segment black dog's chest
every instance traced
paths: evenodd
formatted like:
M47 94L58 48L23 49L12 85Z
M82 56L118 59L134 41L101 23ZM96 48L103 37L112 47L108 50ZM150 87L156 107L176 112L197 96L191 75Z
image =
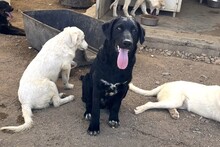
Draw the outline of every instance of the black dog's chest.
M104 96L108 97L109 96L113 96L117 94L120 86L126 83L127 82L121 83L113 83L115 84L106 81L102 79L99 81L101 82L101 86Z
M127 81L122 83L113 83L115 84L106 81L102 79L100 81L101 84L100 85L102 90L101 90L102 92L100 101L101 107L101 108L105 108L105 106L109 104L110 103L111 103L112 98L119 93L122 86L127 83Z

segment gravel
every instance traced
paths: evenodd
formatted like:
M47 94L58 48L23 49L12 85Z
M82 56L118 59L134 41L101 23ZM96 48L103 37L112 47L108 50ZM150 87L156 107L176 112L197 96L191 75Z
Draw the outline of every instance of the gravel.
M204 62L208 64L213 64L220 65L220 57L214 56L216 57L212 56L209 56L203 53L202 53L199 55L183 51L175 51L159 49L144 47L140 47L140 51L145 51L153 55L150 56L153 57L154 57L154 54L158 54L166 56L173 56L185 59L188 59L193 61L197 61Z

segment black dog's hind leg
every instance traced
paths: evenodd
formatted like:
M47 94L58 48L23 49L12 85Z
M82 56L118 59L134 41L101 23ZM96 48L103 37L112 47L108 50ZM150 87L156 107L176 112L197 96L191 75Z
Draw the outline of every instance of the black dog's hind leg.
M85 76L81 76L82 84L82 101L85 102L86 106L86 110L84 114L84 116L86 120L90 120L90 124L88 130L87 130L89 135L95 136L95 135L99 134L100 130L100 125L99 121L100 117L100 100L97 88L97 85L93 86L93 82L90 76L90 74L86 74ZM92 88L95 87L95 89Z
M87 120L91 120L92 103L92 87L91 83L92 84L90 79L89 74L84 75L86 76L81 76L81 78L80 78L82 81L82 101L85 102L86 106L86 110L84 114L84 118Z
M100 95L99 91L100 92L97 87L97 85L93 85L94 89L93 87L93 92L92 97L93 95L92 104L92 116L88 130L89 135L95 136L100 133Z

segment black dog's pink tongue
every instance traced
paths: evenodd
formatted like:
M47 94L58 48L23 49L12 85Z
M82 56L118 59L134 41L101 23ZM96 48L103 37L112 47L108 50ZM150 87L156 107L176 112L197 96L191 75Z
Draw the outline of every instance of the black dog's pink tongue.
M117 60L117 65L119 69L125 69L127 67L128 63L128 50L127 49L123 49L119 48L118 52L119 50L119 52Z

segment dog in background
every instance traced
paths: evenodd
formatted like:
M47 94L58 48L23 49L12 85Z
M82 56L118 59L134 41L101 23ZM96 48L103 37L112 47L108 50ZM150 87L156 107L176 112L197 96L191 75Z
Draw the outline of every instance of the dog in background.
M149 109L168 109L170 114L172 118L177 119L179 118L179 114L177 110L178 109L184 109L197 114L204 117L215 120L220 122L220 86L216 85L207 86L202 84L192 82L182 81L176 81L172 82L169 82L162 85L150 91L141 89L135 86L131 83L129 85L129 89L135 92L136 93L146 96L157 96L157 98L158 102L147 102L146 104L136 107L135 111L135 115L143 112Z
M137 15L135 14L136 10L140 7L140 4L142 8L144 6L142 6L144 2L145 4L145 1L147 1L149 9L150 9L150 13L152 16L155 9L156 11L156 13L154 14L159 15L160 10L161 8L165 8L165 1L163 0L137 0L131 12L132 17L133 16Z
M128 10L128 8L131 2L131 0L124 0L123 11L125 16L127 17L131 17L133 16L129 15ZM116 0L110 5L110 9L114 8L113 9L113 16L116 17L118 16L117 12L117 8L119 1L120 0ZM144 2L142 3L138 6L138 8L141 4L141 9L143 13L144 14L148 14L146 10L146 3Z
M75 27L67 27L60 33L51 39L46 42L41 50L28 66L24 72L21 78L18 91L18 95L20 103L21 103L22 111L25 123L19 126L12 126L2 127L1 130L10 130L16 132L22 131L30 128L33 122L32 117L32 109L40 109L48 107L52 103L56 107L69 102L73 100L75 96L71 95L63 98L63 93L59 93L55 83L58 78L60 72L62 76L62 80L64 84L64 88L69 89L73 89L73 84L69 84L69 78L71 67L77 48L82 50L87 49L88 45L84 39L84 33L79 29Z
M9 21L12 17L11 11L12 13L13 9L9 4L8 2L4 1L0 1L0 33L10 35L14 35L25 36L25 34L24 30L21 29L16 27L12 26Z
M103 24L102 29L104 34L106 38L104 42L103 46L99 51L96 58L93 63L89 72L85 76L81 76L82 84L82 100L86 105L86 110L84 116L86 120L90 120L90 124L88 130L88 134L93 136L99 134L100 128L100 109L105 108L109 109L109 117L108 122L109 126L113 128L117 128L120 123L118 114L119 112L122 100L126 95L129 87L128 86L132 78L132 71L136 60L135 55L137 48L137 44L139 40L142 45L144 41L145 32L138 22L137 22L131 18L125 17L119 17Z
M156 15L159 15L159 12L161 8L164 8L165 4L164 0L136 0L136 2L131 12L131 15L129 15L128 10L128 8L131 2L131 0L124 0L123 11L125 16L128 17L133 17L131 16L135 17L135 13L137 9L141 6L142 13L148 15L146 1L148 5L148 6L150 9L150 14L153 14L153 12L156 8ZM117 5L118 7L119 0L115 0L110 6L110 9L114 8L113 9L113 16L115 17L119 16L117 14Z

